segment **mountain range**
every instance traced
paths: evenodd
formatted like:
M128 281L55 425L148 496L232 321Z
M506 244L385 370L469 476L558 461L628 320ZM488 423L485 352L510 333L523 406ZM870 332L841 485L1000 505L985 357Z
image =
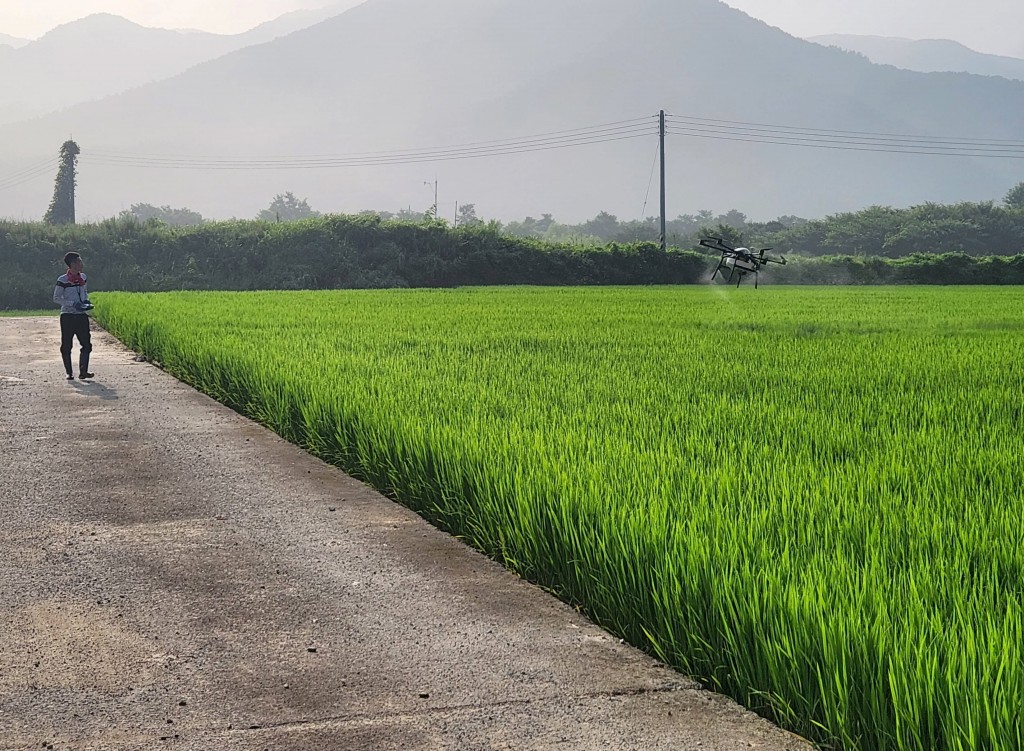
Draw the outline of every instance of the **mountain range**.
M1018 139L1024 124L1024 82L958 73L920 73L874 64L862 56L798 39L714 0L370 0L359 6L289 34L209 59L167 79L36 119L0 126L0 216L40 217L49 202L54 170L45 166L71 134L80 146L79 217L103 218L139 202L190 208L212 218L253 217L277 194L290 190L323 212L429 207L437 183L442 217L454 213L455 201L476 203L480 216L508 219L553 212L561 221L580 221L604 209L626 220L656 213L656 113L663 108L671 114L666 150L670 214L737 208L756 219L792 214L811 217L878 204L901 206L932 201L1000 199L1024 174L1019 159L881 153L865 133L899 134L909 138ZM502 155L425 162L398 151L502 141L519 140ZM388 164L330 167L328 157L385 152ZM574 146L573 133L606 134L604 142ZM804 134L779 138L780 125ZM838 130L844 142L822 148Z
M29 43L29 40L24 39L0 33L0 47L4 47L17 48L25 45Z
M893 37L833 34L811 37L809 41L862 54L873 62L921 72L964 72L988 76L999 76L1024 81L1024 59L981 53L955 41L944 39L930 39L916 40Z
M245 47L263 43L312 25L341 12L335 5L321 10L292 12L240 34L222 35L195 31L181 31L147 28L111 14L96 14L58 26L37 40L22 43L0 51L0 79L5 81L3 107L0 111L0 124L27 119L83 102L108 96L142 85L171 77L193 66Z

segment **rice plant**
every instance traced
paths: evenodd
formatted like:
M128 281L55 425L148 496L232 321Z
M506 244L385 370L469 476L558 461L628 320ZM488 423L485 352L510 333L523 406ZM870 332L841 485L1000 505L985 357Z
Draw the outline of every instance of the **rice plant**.
M711 288L521 288L293 293L98 294L100 320L118 337L183 379L368 482L588 613L594 620L700 681L826 747L863 750L954 751L1024 749L1024 502L1024 293L1015 288L765 288L760 290Z

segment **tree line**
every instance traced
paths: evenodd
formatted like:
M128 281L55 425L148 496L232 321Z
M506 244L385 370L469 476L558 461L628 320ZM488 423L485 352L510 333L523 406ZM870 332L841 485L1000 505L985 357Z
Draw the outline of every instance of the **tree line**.
M991 201L944 204L929 203L905 209L877 206L854 212L840 213L814 221L795 216L782 216L770 221L755 222L736 209L718 214L706 209L695 214L683 214L667 221L667 242L677 248L694 248L701 238L715 236L737 245L775 248L784 253L803 256L874 256L897 258L923 253L962 253L973 256L1012 255L1024 252L1024 181L1011 189L1000 204ZM608 244L633 244L660 241L660 221L655 216L640 220L622 220L606 211L576 224L557 221L551 213L504 223L479 219L474 204L466 203L451 217L453 227L487 226L506 235L551 243L590 246ZM207 222L198 212L136 203L119 218L156 221L172 226L196 226ZM256 219L279 222L301 220L321 216L308 203L289 192L275 196L268 207L260 212ZM418 223L440 221L435 206L423 211L363 211L358 216L389 221Z
M496 223L469 224L455 228L435 218L420 222L387 220L375 215L325 215L294 222L249 220L171 227L159 221L140 222L130 218L111 219L97 224L65 225L0 221L0 310L44 309L50 307L53 280L64 270L60 259L70 249L83 253L96 290L153 291L191 290L322 289L491 285L614 285L707 283L720 256L695 249L671 248L664 252L653 242L590 244L573 241L558 242L509 234ZM1024 284L1024 254L979 256L960 251L940 254L913 254L898 259L877 255L790 256L786 267L772 266L761 284Z

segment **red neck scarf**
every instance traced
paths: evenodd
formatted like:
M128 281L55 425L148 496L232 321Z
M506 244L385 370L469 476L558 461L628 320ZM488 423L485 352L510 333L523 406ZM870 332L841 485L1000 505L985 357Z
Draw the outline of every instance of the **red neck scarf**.
M74 272L69 270L67 276L68 283L77 286L82 286L86 283L82 274L78 272Z

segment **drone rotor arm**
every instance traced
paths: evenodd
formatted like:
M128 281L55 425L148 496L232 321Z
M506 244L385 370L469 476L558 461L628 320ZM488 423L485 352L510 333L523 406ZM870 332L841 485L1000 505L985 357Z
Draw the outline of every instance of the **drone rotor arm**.
M724 240L720 238L712 238L710 239L699 239L699 245L714 250L725 253L728 252L733 252L735 249L725 244Z

